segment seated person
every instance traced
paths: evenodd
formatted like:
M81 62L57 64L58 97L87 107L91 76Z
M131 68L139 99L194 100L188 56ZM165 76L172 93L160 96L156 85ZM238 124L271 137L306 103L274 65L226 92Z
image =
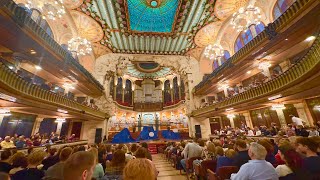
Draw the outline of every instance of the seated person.
M300 179L304 179L305 176L302 171L302 158L299 153L296 152L294 147L288 142L284 142L280 144L279 149L279 153L281 157L281 158L285 163L286 164L279 165L276 167L276 171L279 177L281 177L285 178L293 175Z
M303 137L299 138L298 138L296 142L297 144L297 152L298 152L305 155L305 157L303 160L303 169L305 169L305 171L310 173L313 175L319 175L320 173L320 158L317 154L317 149L319 145L311 138Z
M44 171L38 169L37 166L41 164L42 160L45 158L46 154L47 153L41 150L37 150L33 152L28 156L28 165L26 169L16 172L12 177L13 180L35 180L41 180L44 176Z
M237 140L234 145L235 149L236 150L238 151L237 155L234 158L233 165L238 167L239 168L244 164L248 162L250 159L249 154L248 156L248 151L246 141L242 140Z
M127 165L125 167L123 171L123 175L124 179L137 180L155 180L157 176L157 174L156 170L152 164L151 161L145 158L141 159L141 158L137 159L134 159L129 161Z
M239 180L246 179L263 180L267 179L270 180L278 180L278 176L272 164L271 164L265 160L267 154L267 150L261 145L257 143L253 142L250 146L248 152L249 155L251 159L249 162L242 165L238 173L234 174L231 175L231 180Z
M232 166L234 159L235 155L236 157L236 153L233 149L229 149L225 152L225 156L219 156L217 160L217 163L216 172L218 172L218 170L220 167L227 166Z
M87 180L92 179L93 171L96 164L94 155L89 152L81 151L75 153L71 155L65 163L63 169L63 179L68 180L80 180L84 179Z
M113 157L111 161L106 163L105 175L108 177L118 178L120 176L121 178L123 171L123 170L125 166L126 160L125 156L125 152L119 149L114 152Z
M16 147L13 142L13 141L10 140L10 136L6 136L2 142L0 144L1 148L4 149L15 148Z
M9 162L11 154L11 151L9 150L3 150L5 151L1 152L0 170L0 172L9 173L12 168L13 168Z

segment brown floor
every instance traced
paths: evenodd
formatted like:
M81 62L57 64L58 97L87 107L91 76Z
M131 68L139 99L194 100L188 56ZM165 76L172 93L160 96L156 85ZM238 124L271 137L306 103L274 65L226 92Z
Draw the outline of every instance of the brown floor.
M153 164L154 163L156 167L159 172L157 180L186 180L187 178L185 174L180 175L180 171L175 169L171 164L171 163L166 160L163 155L164 154L156 154L152 156L153 160Z

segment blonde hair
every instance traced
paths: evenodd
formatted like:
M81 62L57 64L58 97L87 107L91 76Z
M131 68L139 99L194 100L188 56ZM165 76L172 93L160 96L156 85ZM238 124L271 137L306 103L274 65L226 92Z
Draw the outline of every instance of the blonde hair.
M16 153L10 157L9 162L10 164L14 163L12 162L19 158L21 157L25 157L26 155L22 152L18 152Z
M150 160L143 158L142 159L138 158L139 159L134 159L129 161L125 167L123 171L123 174L124 180L152 180L156 179L156 170L150 161Z
M221 146L217 146L215 149L215 154L218 155L223 156L224 155L224 151L222 147Z
M208 152L215 153L216 148L215 147L214 143L210 142L207 144L207 148Z
M230 158L231 159L235 157L236 153L237 152L232 149L228 149L225 153L226 157Z
M98 152L97 148L92 147L87 151L93 154L97 164L98 162L99 164L98 156Z
M37 150L33 152L28 156L28 164L31 165L37 165L41 164L41 163L44 159L46 157L47 153L41 150Z

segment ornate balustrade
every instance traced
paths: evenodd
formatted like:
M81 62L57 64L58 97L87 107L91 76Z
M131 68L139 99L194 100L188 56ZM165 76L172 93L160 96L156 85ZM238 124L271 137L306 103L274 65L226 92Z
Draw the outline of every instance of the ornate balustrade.
M257 87L251 89L220 102L204 108L193 111L192 114L194 116L199 116L211 112L215 111L217 109L221 109L231 107L251 100L269 95L280 91L287 88L287 89L296 85L304 80L309 76L318 72L320 64L320 38L319 33L312 46L306 55L297 63L276 78L269 81Z
M104 90L103 86L80 64L75 60L69 52L64 49L51 37L34 21L33 21L28 13L21 7L17 5L14 1L10 0L2 0L0 3L0 8L4 8L5 11L12 17L15 22L24 28L26 28L35 34L32 35L44 41L42 43L52 49L53 52L58 55L62 57L69 66L73 67L83 73L88 79L91 82L97 86L100 91Z
M28 82L24 80L11 70L4 64L0 61L0 87L15 95L33 99L39 102L43 102L49 105L53 105L62 108L75 111L80 113L84 113L92 116L98 119L104 120L108 116L102 112L83 105L77 102L60 95L54 93L43 89L38 86Z
M291 5L281 16L272 23L268 24L265 28L265 30L260 33L253 39L237 52L226 62L222 65L216 69L209 75L198 84L193 90L195 92L199 91L200 89L205 88L206 85L210 85L210 80L216 77L219 77L224 70L231 67L238 62L253 52L259 46L264 43L269 39L270 40L274 38L277 34L279 32L283 29L289 24L294 21L295 18L304 10L312 4L315 0L295 0L297 1Z

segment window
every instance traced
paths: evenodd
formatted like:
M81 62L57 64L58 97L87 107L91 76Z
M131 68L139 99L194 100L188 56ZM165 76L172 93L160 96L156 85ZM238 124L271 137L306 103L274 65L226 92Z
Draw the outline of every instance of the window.
M296 0L278 0L275 5L273 11L274 19L276 19L282 15L295 1Z
M229 51L225 50L224 51L224 55L221 59L221 63L219 66L219 64L218 60L214 60L212 66L213 70L217 69L217 68L229 59L230 58L230 54Z
M238 51L248 43L256 36L264 30L264 24L262 23L260 23L256 25L252 25L244 32L240 33L240 34L237 38L234 47L236 53Z

